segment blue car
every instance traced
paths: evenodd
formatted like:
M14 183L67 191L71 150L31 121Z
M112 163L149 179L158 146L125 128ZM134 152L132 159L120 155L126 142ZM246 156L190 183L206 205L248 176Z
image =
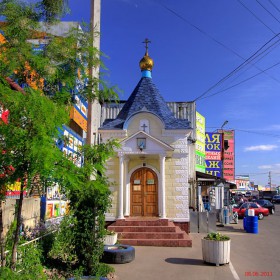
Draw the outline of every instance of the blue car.
M272 202L275 203L280 203L280 195L274 195L272 199Z

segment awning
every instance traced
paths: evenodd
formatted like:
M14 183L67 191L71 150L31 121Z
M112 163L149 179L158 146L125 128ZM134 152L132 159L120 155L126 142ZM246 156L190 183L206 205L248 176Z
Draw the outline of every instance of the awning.
M221 179L220 177L219 179L219 177L204 173L197 171L196 172L196 181L197 181L199 185L204 186L213 186L217 181Z
M237 185L236 184L232 182L228 182L230 185L230 187L228 188L233 189L237 189Z
M205 173L204 173L197 171L196 172L196 181L199 182L200 185L205 186L211 186L209 185L215 186L213 185L218 185L218 183L223 183L224 185L229 187L229 189L237 189L237 187L235 183L227 181L223 178L222 178Z

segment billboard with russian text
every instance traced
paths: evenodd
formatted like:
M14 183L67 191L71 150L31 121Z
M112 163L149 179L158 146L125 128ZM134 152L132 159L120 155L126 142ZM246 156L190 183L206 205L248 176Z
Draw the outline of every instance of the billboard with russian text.
M221 158L222 144L222 137L221 133L213 132L206 132L205 135L205 151L206 155L205 157L206 169L206 173L217 177L222 177L222 162Z
M223 136L223 156L222 154L223 160L223 177L228 181L233 181L236 179L235 176L235 137L234 130L222 130L219 132L222 132Z
M196 144L195 142L196 148L196 162L195 169L200 172L205 173L205 117L200 114L201 113L196 112Z

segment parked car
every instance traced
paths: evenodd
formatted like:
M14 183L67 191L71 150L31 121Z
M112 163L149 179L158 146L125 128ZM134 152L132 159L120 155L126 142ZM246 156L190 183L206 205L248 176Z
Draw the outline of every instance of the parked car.
M272 202L275 203L280 203L280 195L274 195L272 199Z
M233 212L237 212L239 218L244 218L246 210L249 209L254 209L255 215L256 216L258 216L258 219L261 220L265 217L263 216L268 216L269 214L269 210L266 208L261 207L258 203L254 202L245 202L238 208L233 208Z
M259 199L265 199L271 201L272 201L273 196L277 195L277 192L275 191L260 191L259 195Z
M270 214L274 214L275 212L275 207L273 203L267 200L263 199L257 199L252 202L254 202L258 203L260 206L268 209Z

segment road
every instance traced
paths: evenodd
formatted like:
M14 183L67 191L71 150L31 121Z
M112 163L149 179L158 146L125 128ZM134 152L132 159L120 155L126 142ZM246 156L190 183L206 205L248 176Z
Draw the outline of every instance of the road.
M280 279L280 205L276 205L276 213L265 218L258 223L259 229L259 234L252 234L233 232L228 234L232 237L232 244L231 261L240 279L252 280L250 279ZM241 226L241 221L238 222Z
M193 248L153 247L145 247L139 246L135 247L136 253L135 260L127 264L112 265L119 280L167 280L171 279L182 280L256 280L264 279L269 280L276 280L280 279L280 205L276 205L276 214L266 217L258 223L259 233L255 234L246 233L243 229L243 221L239 219L239 223L226 226L218 229L231 237L231 263L217 267L214 265L205 264L202 260L201 243L201 238L206 234L191 234L193 241Z

